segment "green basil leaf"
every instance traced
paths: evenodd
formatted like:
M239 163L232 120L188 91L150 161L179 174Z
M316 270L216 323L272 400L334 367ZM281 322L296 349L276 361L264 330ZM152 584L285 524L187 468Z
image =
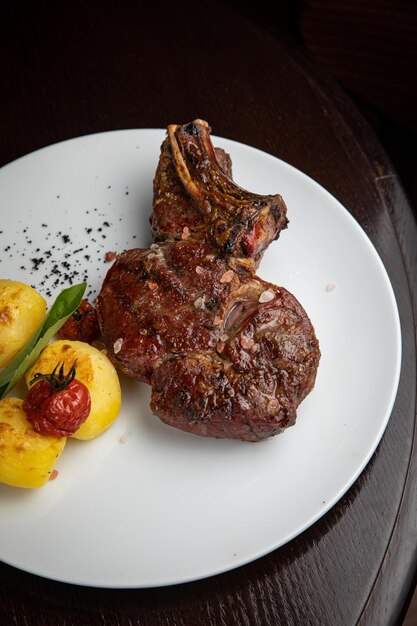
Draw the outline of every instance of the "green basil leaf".
M41 326L35 332L14 358L0 374L0 399L2 399L17 383L23 376L27 369L33 365L40 353L70 316L79 306L85 291L87 284L83 283L69 287L59 294Z

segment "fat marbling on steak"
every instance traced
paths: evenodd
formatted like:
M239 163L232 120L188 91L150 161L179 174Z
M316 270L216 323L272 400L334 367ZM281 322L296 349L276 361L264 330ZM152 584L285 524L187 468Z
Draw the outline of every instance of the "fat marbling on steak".
M224 181L227 159L220 168L214 149L207 147L207 125L198 120L183 127L168 127L179 137L184 133L194 140L200 133L205 139L191 150L192 158L181 156L193 165L179 172L172 147L163 144L156 179L160 181L161 194L156 190L154 205L153 231L157 241L148 249L134 249L121 253L107 274L97 301L98 316L109 356L118 368L127 374L150 384L152 388L151 410L163 421L179 429L203 436L258 441L279 433L295 422L297 406L313 388L320 356L319 345L311 322L297 299L285 289L261 280L255 273L255 267L264 249L286 223L285 211L278 196L267 196L264 202L259 197L240 190L237 198L234 183ZM222 238L216 236L219 219L225 223L231 245L225 249ZM164 221L168 228L161 229L162 215L160 197L165 197L165 205L174 219ZM229 235L234 209L239 215L235 222L239 227L237 237ZM184 226L180 216L193 214L201 219ZM221 185L214 184L210 177L213 169L222 181ZM247 232L253 245L251 255L244 243ZM201 214L201 206L210 206L208 217ZM177 211L174 196L180 200L182 209ZM251 208L249 197L256 197Z

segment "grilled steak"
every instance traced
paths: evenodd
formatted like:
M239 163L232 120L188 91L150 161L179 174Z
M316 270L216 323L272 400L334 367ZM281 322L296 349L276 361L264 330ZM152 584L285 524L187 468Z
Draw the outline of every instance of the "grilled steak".
M213 149L207 123L198 120L184 126L170 126L163 145L154 184L154 206L152 228L156 242L148 249L134 249L121 253L107 274L97 301L98 317L109 357L122 372L152 385L151 409L163 421L175 427L198 435L256 441L275 435L294 423L298 405L313 388L320 357L319 345L309 318L297 299L283 288L267 283L255 275L255 268L264 250L286 225L286 207L280 196L258 196L242 190L231 181L231 161L223 151Z
M98 311L109 356L116 365L126 373L152 385L151 410L165 422L180 429L200 435L256 441L276 434L295 422L297 406L313 387L320 354L313 328L303 308L291 294L258 278L244 265L232 264L213 253L212 247L199 241L189 239L172 243L154 244L151 249L137 249L124 252L109 271L98 300Z

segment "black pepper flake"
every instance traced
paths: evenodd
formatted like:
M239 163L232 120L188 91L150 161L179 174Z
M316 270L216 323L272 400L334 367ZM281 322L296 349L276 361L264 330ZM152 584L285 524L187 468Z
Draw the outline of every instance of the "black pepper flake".
M84 227L84 231L87 235L86 242L79 240L79 247L74 251L73 247L76 242L72 235L77 229L69 224L59 230L53 228L45 222L41 224L42 228L47 229L43 237L45 248L34 247L38 242L32 240L29 226L24 226L19 219L20 228L26 244L26 259L24 251L20 253L20 270L32 274L38 273L36 281L37 288L41 287L47 297L52 297L56 288L64 287L75 283L83 279L88 282L88 273L97 261L97 255L101 256L107 237L106 230L112 227L108 214L97 207L84 209L84 213L95 214L103 220L101 224ZM15 259L17 243L4 241L8 243L4 251L10 253L3 258ZM95 295L94 289L90 288L87 295ZM95 270L100 273L102 269L100 262ZM97 251L93 250L92 242L97 247ZM123 216L118 216L119 221L123 222ZM55 258L57 249L59 252L58 259ZM2 227L0 235L6 232ZM128 186L126 185L124 190L128 193ZM56 194L56 198L61 198L60 194ZM57 245L53 245L55 241Z
M41 265L45 262L44 258L40 257L38 258L33 258L29 260L32 262L33 268L34 270L38 270L40 265Z

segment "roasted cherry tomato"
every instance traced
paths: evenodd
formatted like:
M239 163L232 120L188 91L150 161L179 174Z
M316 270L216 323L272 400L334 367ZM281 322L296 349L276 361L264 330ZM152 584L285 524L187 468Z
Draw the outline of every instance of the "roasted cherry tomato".
M75 378L76 372L76 361L65 376L63 365L59 369L59 363L50 374L35 374L30 384L32 385L22 406L28 420L36 431L42 434L58 437L73 435L87 418L91 408L91 400L89 391L86 386Z
M87 300L83 299L78 308L68 319L58 332L59 337L63 339L78 341L82 341L87 343L91 343L100 336L100 331L97 314L95 309Z

